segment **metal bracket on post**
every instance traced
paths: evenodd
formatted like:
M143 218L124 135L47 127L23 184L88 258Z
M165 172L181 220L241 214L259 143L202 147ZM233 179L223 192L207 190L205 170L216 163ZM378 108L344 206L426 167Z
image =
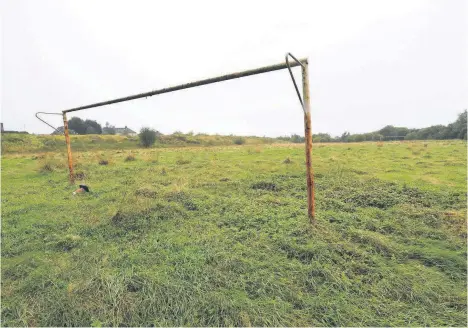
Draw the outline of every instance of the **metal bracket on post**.
M289 63L289 57L293 58L302 68L304 68L304 64L300 62L297 58L290 53L287 53L285 57L287 67L291 77L293 83L300 102L303 110L305 114L305 111L304 104L297 85L293 74L292 71L291 67Z
M307 61L302 62L300 61L290 53L287 53L285 57L286 63L288 69L304 113L305 148L306 162L307 199L308 211L309 220L311 224L315 224L315 200L314 181L312 163L312 139L311 124L310 101L310 97L308 75L308 65ZM289 63L289 57L293 58L301 67L302 69L303 95L301 96Z
M35 116L36 116L37 120L38 119L50 127L54 129L55 132L58 129L56 128L44 120L39 117L38 114L53 115L58 115L62 116L62 113L57 113L41 112L36 112Z

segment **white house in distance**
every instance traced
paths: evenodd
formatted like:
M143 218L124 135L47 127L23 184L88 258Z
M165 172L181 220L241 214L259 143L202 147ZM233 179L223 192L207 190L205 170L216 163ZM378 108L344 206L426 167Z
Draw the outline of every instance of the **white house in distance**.
M116 135L121 135L136 136L137 134L136 132L130 129L126 126L123 128L115 128L115 131Z
M113 134L117 135L136 136L137 134L137 133L131 129L126 126L124 128L110 127L105 127L101 130L103 130L103 134Z

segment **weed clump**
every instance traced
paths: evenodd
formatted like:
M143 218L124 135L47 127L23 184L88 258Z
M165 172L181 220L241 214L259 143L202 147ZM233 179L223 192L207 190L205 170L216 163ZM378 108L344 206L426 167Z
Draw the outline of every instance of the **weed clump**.
M258 182L251 185L251 189L258 190L279 191L279 188L275 183L262 181L260 182Z
M49 163L45 163L41 166L40 170L43 172L52 172L54 171L54 167Z
M131 154L129 155L125 158L125 162L135 161L136 159L134 155Z
M292 161L289 157L287 158L283 161L283 164L291 164L292 162Z
M59 169L63 169L64 168L64 164L56 160L49 158L45 158L39 162L39 172L44 173L48 173L53 172Z
M99 165L108 165L109 163L109 161L104 159L100 159L102 160L99 160Z
M81 180L85 179L87 175L82 171L78 171L80 172L76 172L74 175L75 179L80 180Z

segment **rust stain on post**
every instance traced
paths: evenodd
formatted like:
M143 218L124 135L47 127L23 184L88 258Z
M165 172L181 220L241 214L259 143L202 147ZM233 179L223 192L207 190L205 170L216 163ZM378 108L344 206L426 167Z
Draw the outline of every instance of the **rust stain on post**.
M64 131L65 138L67 147L68 163L69 171L69 179L71 184L74 183L74 177L73 168L72 157L70 141L68 123L66 115L66 113L63 113Z
M306 62L302 69L303 91L304 119L305 135L306 172L307 186L308 215L309 219L312 224L315 224L315 202L314 181L312 163L312 133L311 124L310 101L309 81L308 76L308 65Z

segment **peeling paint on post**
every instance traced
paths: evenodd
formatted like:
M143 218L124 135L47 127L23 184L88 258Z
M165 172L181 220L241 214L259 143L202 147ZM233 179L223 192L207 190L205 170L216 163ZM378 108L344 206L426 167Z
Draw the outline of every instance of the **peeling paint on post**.
M64 133L67 147L68 160L69 174L69 178L70 184L74 184L74 177L73 168L72 157L70 141L68 123L65 111L63 114L64 129Z
M307 191L308 213L310 223L315 224L315 204L314 181L312 163L312 134L311 123L310 100L309 80L308 75L308 64L306 61L302 67L303 94L304 116L305 140L306 169Z

